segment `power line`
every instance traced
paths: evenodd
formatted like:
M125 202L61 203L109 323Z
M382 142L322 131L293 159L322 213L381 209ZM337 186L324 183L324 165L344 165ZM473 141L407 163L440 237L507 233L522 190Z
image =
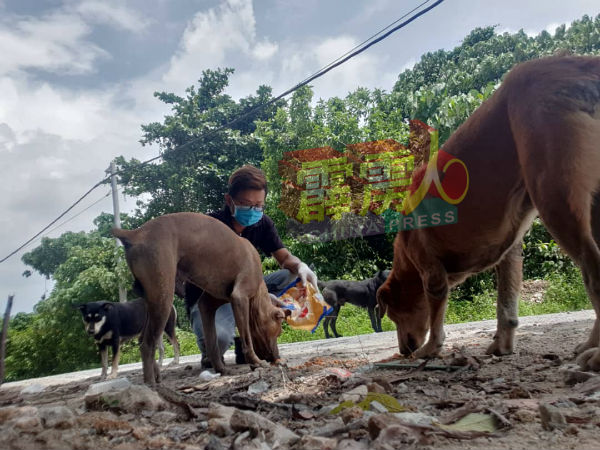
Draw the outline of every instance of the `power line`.
M33 242L39 237L43 238L76 218L103 200L110 195L111 195L111 191L109 191L98 199L89 205L78 213L62 222L51 229L44 233L44 231L57 221L60 217L55 220L40 232L33 237L19 248L2 260L1 262L13 255L16 252L26 247ZM84 196L88 195L91 191L90 189ZM83 198L83 197L78 200L78 204ZM67 211L60 216L64 216ZM75 203L70 209L76 205Z
M97 200L89 205L81 211L78 213L62 222L55 227L51 229L47 232L41 237L44 237L50 234L56 230L60 228L69 222L73 220L99 203L103 200L111 195L111 191L109 189L109 191Z
M204 139L208 139L217 133L231 127L231 126L264 108L275 103L291 93L313 81L374 45L404 27L440 4L445 0L438 0L431 5L417 13L379 37L373 40L372 38L379 35L404 18L408 15L432 0L427 0L422 3L390 24L363 42L368 44L362 46L362 43L355 47L356 50L351 50L319 70L310 76L279 95L264 103L256 106L226 123L171 150L171 152L180 151ZM162 154L140 163L140 167L163 157ZM125 169L121 169L114 174L119 175L125 171ZM107 181L111 177L107 177L102 181Z
M321 72L359 48L367 43L409 15L431 1L432 0L426 0L387 26L360 43L333 61L324 66L315 73L316 74ZM311 77L312 75L299 82L302 83Z
M1 260L0 259L0 263L5 261L12 256L18 252L43 233L45 231L53 225L70 211L94 190L102 184L104 180L97 183L84 194L74 203L62 213L39 232L15 250Z
M422 3L354 48L295 85L277 96L266 102L256 106L228 122L177 147L170 152L179 151L210 137L223 130L229 128L238 122L248 117L262 109L273 104L302 87L320 77L371 47L406 26L442 3L445 0L438 0L434 3L411 16L382 35L380 34L422 6L430 2L432 0L427 0ZM18 252L49 228L60 219L95 189L104 183L110 180L111 176L107 176L92 187L72 205L54 220L38 233L18 248L2 259L0 264ZM140 163L137 167L143 166L163 157L163 155L159 155ZM117 171L114 175L121 175L126 169L122 169ZM381 35L374 39L372 38Z

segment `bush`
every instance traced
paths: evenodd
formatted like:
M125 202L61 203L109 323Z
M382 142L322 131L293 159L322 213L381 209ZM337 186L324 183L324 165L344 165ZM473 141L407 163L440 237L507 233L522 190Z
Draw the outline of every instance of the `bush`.
M575 266L571 259L561 251L558 245L543 225L539 219L536 219L527 233L524 238L523 253L524 258L523 267L523 274L525 279L541 279L555 273L568 273L573 270Z

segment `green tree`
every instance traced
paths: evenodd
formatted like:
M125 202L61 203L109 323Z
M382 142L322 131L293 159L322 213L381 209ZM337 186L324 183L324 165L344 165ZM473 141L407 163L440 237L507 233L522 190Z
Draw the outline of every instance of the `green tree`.
M132 278L123 258L116 265L114 239L102 237L97 232L83 233L66 233L56 239L49 239L41 247L48 249L61 248L58 254L62 260L49 273L55 281L55 285L49 297L36 305L33 314L17 316L11 320L7 345L6 370L8 380L60 373L99 365L95 343L86 334L82 325L80 312L73 306L92 301L115 301L118 297L118 284L131 285ZM38 265L36 260L32 260L32 267L36 270L48 270L46 264ZM56 244L70 243L60 247Z
M254 120L269 120L280 103L252 112L256 106L271 100L271 88L260 85L255 94L236 101L224 93L234 69L204 70L197 87L193 86L187 89L184 98L172 93L158 92L154 96L172 107L172 114L165 117L163 123L156 122L142 126L143 136L141 143L145 145L157 144L163 161L157 164L141 165L139 161L134 159L127 161L122 157L117 160L122 173L119 181L126 186L124 193L136 196L149 193L150 199L143 201L139 199L136 217L140 222L167 213L181 211L196 211L207 212L219 209L222 205L228 178L232 171L245 163L259 165L262 159L262 151L253 133L255 129ZM221 130L226 125L239 116L244 117Z
M42 238L40 245L33 250L23 255L22 259L23 263L33 268L39 273L49 279L53 275L55 271L67 258L69 251L72 247L84 245L88 241L88 236L83 232L76 233L72 232L67 232L62 234L59 238L50 238L46 237Z

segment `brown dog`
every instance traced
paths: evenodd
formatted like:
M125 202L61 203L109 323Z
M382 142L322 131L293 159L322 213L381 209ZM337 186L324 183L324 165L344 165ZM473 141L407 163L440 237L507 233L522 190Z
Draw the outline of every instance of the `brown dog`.
M218 351L214 319L216 308L227 302L231 302L246 361L252 365L267 365L258 358L273 362L279 362L277 338L281 333L284 311L272 305L263 277L259 255L249 241L236 235L231 229L217 219L197 213L176 213L159 217L148 222L136 230L113 229L113 234L123 242L128 264L138 284L142 287L148 306L147 322L142 337L141 348L145 384L160 382L159 370L153 357L156 344L170 314L176 278L187 281L203 289L204 293L199 300L199 308L203 324L207 355L215 371L226 372Z
M443 324L449 288L462 282L470 275L496 265L498 289L497 314L497 332L487 352L499 355L512 352L515 332L518 323L517 302L522 280L521 240L537 213L560 246L581 268L588 295L596 311L597 318L588 340L576 348L580 365L598 371L600 364L600 199L600 57L551 57L523 63L513 68L495 94L480 106L446 143L443 150L464 162L470 177L468 193L458 206L458 222L450 225L399 232L394 243L393 272L378 292L378 304L396 324L400 353L429 358L438 354L444 342ZM431 333L426 344L425 339L428 329Z

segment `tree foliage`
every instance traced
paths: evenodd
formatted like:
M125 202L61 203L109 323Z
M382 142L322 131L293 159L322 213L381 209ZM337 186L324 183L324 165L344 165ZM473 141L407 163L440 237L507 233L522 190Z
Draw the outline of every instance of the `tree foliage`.
M171 106L172 114L165 117L163 123L155 122L142 126L143 136L141 143L145 145L157 145L162 159L162 163L142 165L135 159L127 161L122 157L118 159L119 169L123 171L119 181L126 186L124 192L134 196L145 196L148 200L139 200L136 217L140 223L166 213L181 211L212 211L221 208L229 174L244 163L259 165L262 158L262 152L254 133L254 120L269 120L278 104L252 112L257 105L265 103L272 98L270 86L259 86L255 94L236 101L224 93L234 69L204 70L197 87L193 86L187 89L183 97L172 93L156 92L154 97ZM226 127L238 115L244 117Z

